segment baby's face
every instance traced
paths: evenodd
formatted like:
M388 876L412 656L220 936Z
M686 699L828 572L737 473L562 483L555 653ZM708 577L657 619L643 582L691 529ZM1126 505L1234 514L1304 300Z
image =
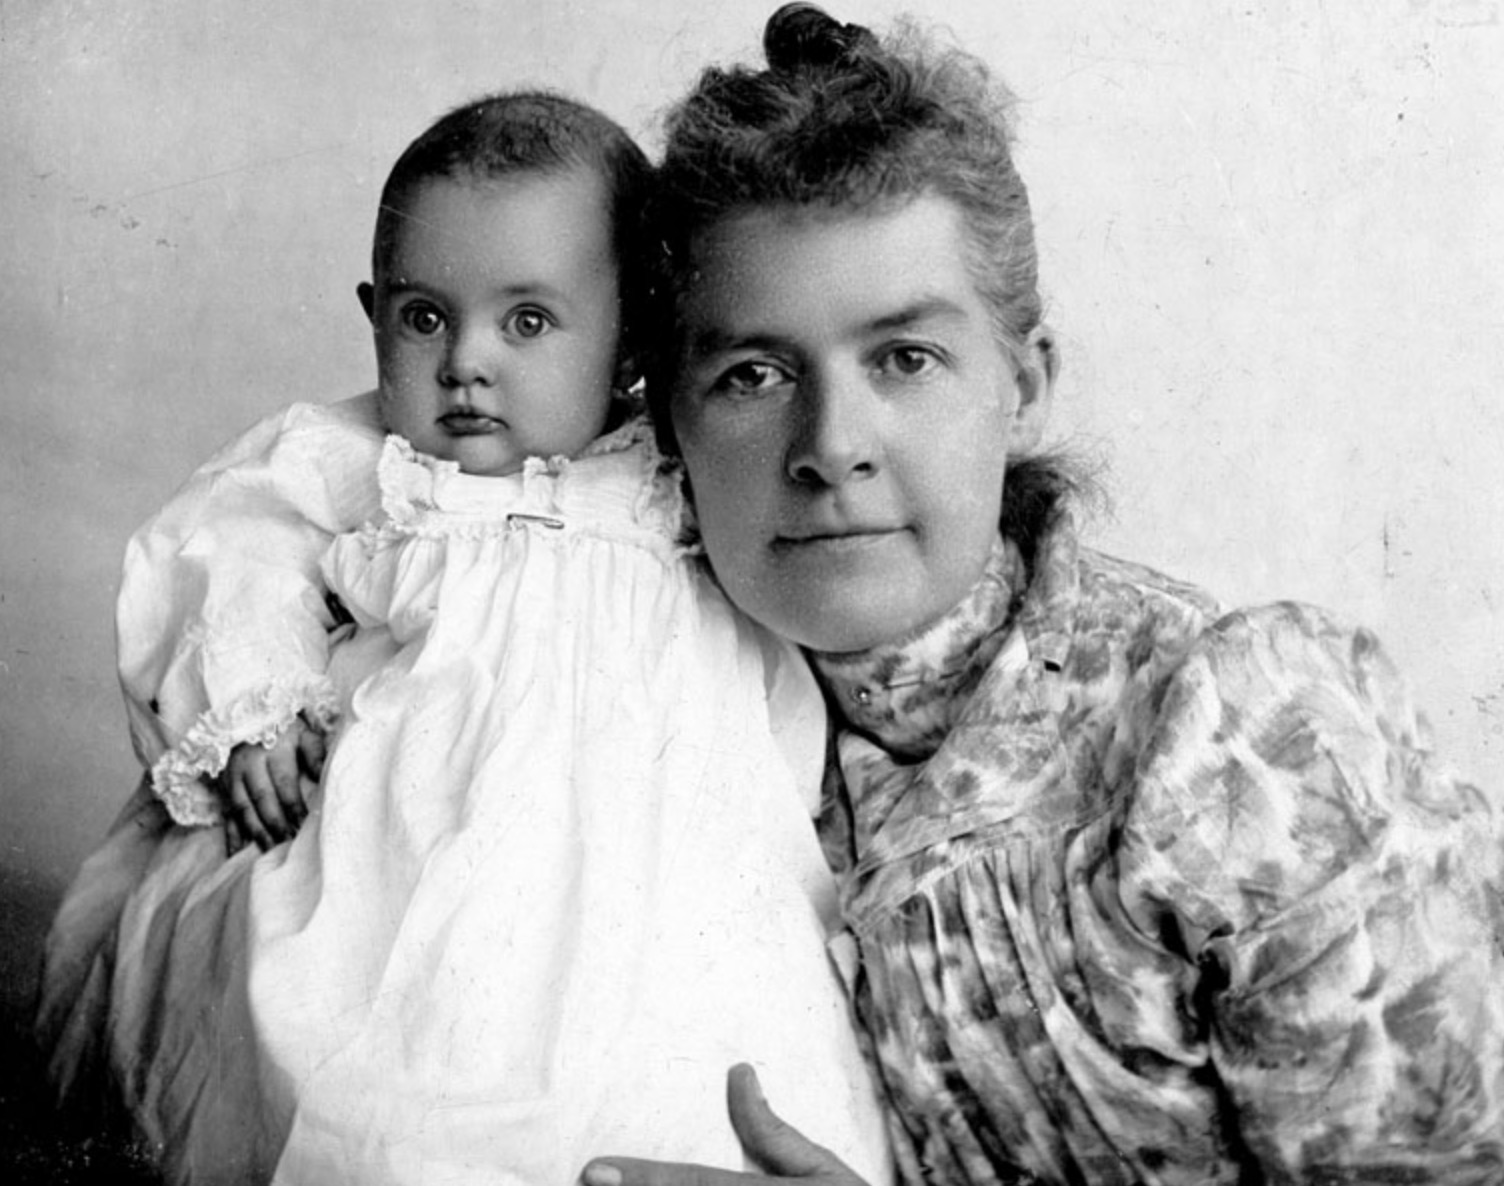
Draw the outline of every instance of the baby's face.
M605 186L594 174L581 169L554 173L528 173L484 181L438 178L423 183L404 203L402 228L374 285L361 287L361 297L373 326L379 367L380 403L386 426L427 454L458 462L464 472L496 476L518 470L527 456L575 455L602 431L607 415L620 335L616 269Z

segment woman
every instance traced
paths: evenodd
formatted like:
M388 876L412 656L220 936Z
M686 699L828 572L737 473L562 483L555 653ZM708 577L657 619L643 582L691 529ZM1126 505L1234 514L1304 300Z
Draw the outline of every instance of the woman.
M767 70L708 70L670 119L661 214L678 316L662 430L685 460L708 556L726 592L745 613L806 648L838 725L827 772L821 839L842 886L854 1009L885 1094L900 1168L910 1182L1504 1181L1504 925L1497 804L1438 765L1397 674L1372 636L1293 603L1228 614L1204 592L1081 547L1071 522L1068 473L1036 450L1059 361L1039 309L1030 208L1010 156L1006 97L979 61L908 34L882 42L807 5L788 5L766 28ZM742 1068L730 1077L730 1110L748 1149L770 1174L851 1182L855 1175L775 1118ZM589 1184L721 1182L715 1171L606 1158L585 1168Z

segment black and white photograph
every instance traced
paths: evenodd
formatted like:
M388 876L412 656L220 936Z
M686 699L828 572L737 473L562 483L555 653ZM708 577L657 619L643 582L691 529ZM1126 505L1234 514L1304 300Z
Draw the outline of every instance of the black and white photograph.
M1029 2L1025 0L558 0L0 1L0 806L0 1178L61 1186L1102 1186L1393 1182L1504 1186L1504 61L1500 0Z

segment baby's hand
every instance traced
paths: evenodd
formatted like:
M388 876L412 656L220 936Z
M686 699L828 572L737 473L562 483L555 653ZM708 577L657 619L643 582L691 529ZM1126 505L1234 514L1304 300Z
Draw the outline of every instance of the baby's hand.
M283 729L269 747L250 742L235 746L219 781L225 809L225 829L228 850L232 855L252 839L262 851L295 835L307 813L304 783L315 786L322 771L325 749L324 732L300 716Z

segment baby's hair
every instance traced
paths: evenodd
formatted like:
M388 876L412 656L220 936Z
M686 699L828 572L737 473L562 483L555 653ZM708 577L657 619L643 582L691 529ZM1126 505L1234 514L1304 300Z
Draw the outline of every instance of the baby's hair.
M633 326L648 301L651 269L646 212L654 171L645 154L622 127L592 107L551 91L528 90L491 94L457 108L440 118L407 147L390 171L382 191L373 242L372 274L379 279L401 230L407 202L423 183L436 179L482 182L527 173L546 174L584 167L601 177L608 196L622 312L623 355L632 353L636 346Z
M686 290L696 237L725 219L755 208L805 206L842 210L882 209L929 193L952 201L962 213L970 275L992 318L995 337L1017 357L1042 320L1034 231L1027 190L1012 161L1012 95L980 59L904 25L881 39L863 26L840 23L811 3L791 3L779 8L766 23L763 45L767 69L710 67L668 118L665 154L659 173L655 225L665 253L666 287L671 298ZM1028 520L1013 525L1025 548L1050 519L1063 493L1077 483L1067 467L1039 458L1014 460L1009 467L1004 530L1015 513ZM648 391L666 448L674 447L664 400L671 376L663 373ZM672 369L672 350L654 365Z

